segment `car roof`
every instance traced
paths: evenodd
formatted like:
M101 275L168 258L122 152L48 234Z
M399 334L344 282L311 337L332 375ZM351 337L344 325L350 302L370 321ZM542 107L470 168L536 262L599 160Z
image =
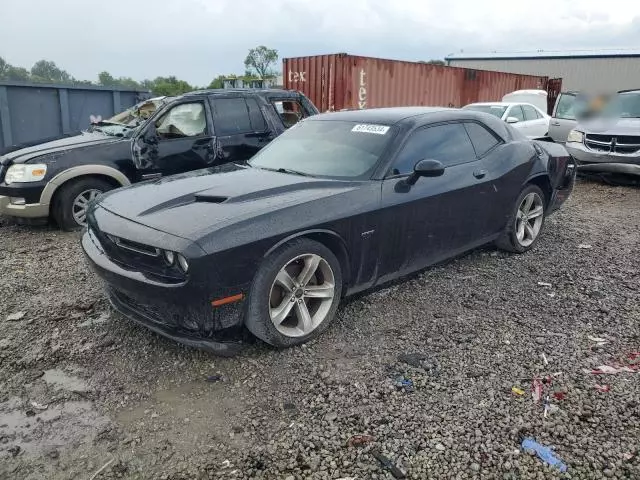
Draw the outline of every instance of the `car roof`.
M312 120L337 120L392 125L405 120L411 119L441 112L454 111L458 109L451 109L443 107L390 107L388 108L376 108L360 110L348 110L336 112L329 112L311 117Z
M206 89L193 91L183 94L183 97L203 95L223 95L240 93L249 96L267 96L292 98L296 98L301 95L298 91L282 89L257 89L247 88L243 89L238 88L234 89Z
M472 103L464 106L507 106L515 104L521 104L524 102L475 102L477 103Z

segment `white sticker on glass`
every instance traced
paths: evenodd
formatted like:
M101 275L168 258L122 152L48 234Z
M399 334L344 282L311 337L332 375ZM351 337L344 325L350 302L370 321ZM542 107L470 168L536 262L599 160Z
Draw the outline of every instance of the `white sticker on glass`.
M390 128L389 126L376 125L366 124L358 124L353 127L351 131L354 132L369 133L381 135L385 135Z

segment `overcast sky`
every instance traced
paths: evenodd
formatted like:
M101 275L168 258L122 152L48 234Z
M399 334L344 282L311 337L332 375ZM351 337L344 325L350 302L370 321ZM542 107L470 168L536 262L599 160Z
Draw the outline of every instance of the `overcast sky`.
M541 3L511 0L0 0L0 55L11 64L28 67L41 58L54 61L76 78L93 80L105 69L115 76L129 76L139 80L164 75L175 75L197 85L207 85L215 75L244 72L243 61L249 48L262 44L278 50L281 57L343 52L361 55L412 60L439 59L452 52L555 50L583 48L640 47L640 2L636 0L554 0Z

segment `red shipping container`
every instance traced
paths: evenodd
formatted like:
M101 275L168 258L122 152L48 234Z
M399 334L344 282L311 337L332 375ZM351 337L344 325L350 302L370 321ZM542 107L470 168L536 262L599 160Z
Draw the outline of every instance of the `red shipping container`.
M300 91L308 97L321 112L354 109L400 106L430 106L461 107L467 104L480 101L500 101L503 95L520 89L546 89L548 78L544 77L452 67L420 63L338 54L283 59L283 78L285 88Z

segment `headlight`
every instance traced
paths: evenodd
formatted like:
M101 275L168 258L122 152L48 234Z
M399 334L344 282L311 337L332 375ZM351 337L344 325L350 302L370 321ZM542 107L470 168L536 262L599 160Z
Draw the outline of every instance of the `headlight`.
M11 165L8 169L4 180L7 185L13 183L22 183L40 181L46 176L47 166L44 164L18 164L16 165Z
M185 257L180 254L177 254L178 265L185 274L188 270L189 266L187 261Z
M583 132L576 130L571 130L568 135L567 140L567 142L571 142L582 143L584 138L584 136Z

